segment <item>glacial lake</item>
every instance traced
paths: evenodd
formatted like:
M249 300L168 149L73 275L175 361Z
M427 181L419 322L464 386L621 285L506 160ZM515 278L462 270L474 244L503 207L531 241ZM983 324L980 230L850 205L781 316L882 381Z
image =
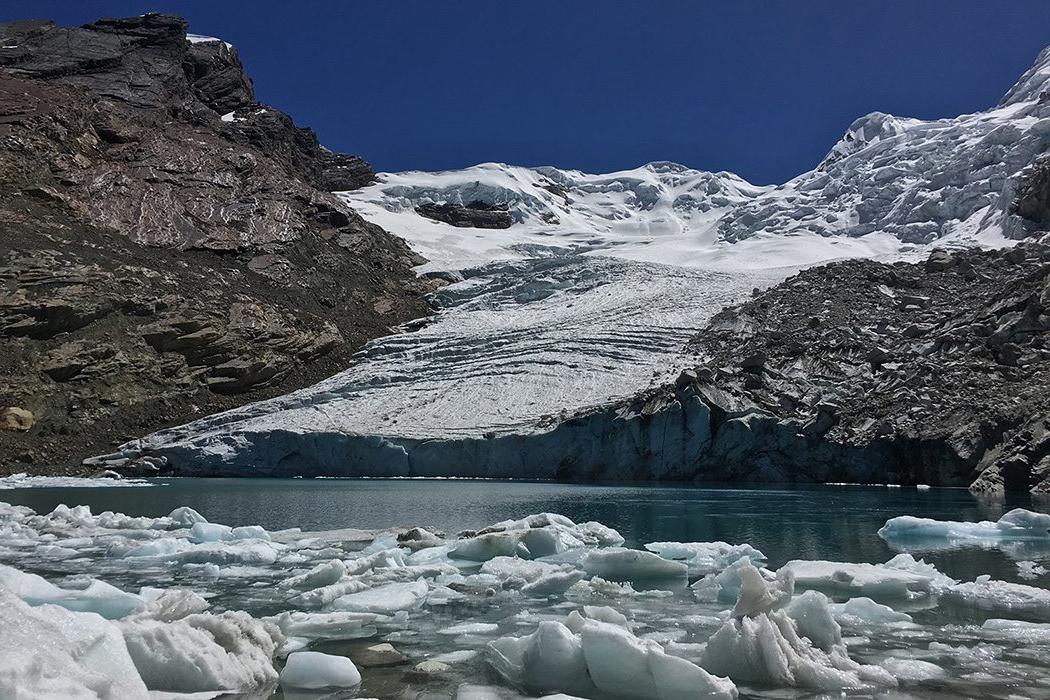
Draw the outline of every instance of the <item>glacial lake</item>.
M1004 500L979 500L964 489L867 486L750 486L743 488L673 484L583 485L543 482L453 479L209 479L177 478L153 480L150 486L117 488L41 488L0 490L0 501L29 506L39 513L50 512L57 504L88 505L95 514L107 510L135 516L162 516L181 506L191 506L210 521L234 526L259 525L270 531L297 527L307 531L347 528L375 529L411 526L436 528L450 534L540 512L560 513L577 522L595 520L619 531L633 549L655 541L748 543L765 553L773 569L792 559L880 563L897 554L876 533L892 517L907 515L943 520L995 520L1015 506L1050 513L1050 502L1018 496ZM965 549L946 552L922 552L922 556L953 577L968 580L985 573L1002 580L1017 580L1014 562L998 550Z

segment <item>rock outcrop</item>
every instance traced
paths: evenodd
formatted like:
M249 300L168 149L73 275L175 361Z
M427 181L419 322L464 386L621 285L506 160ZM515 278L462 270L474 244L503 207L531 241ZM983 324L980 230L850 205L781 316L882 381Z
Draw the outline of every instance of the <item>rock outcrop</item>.
M134 435L303 386L342 369L362 343L426 312L425 289L410 268L422 261L399 239L360 217L329 192L370 183L373 171L362 159L323 149L312 131L298 127L286 114L257 102L236 50L218 39L188 36L184 19L151 14L66 29L45 21L0 24L0 304L0 409L29 412L33 422L6 420L0 447L0 470L48 469L71 463Z
M427 218L446 223L459 227L470 227L488 229L502 229L509 228L513 222L510 214L506 206L488 205L479 201L474 201L465 206L461 206L448 203L437 204L431 203L425 203L415 208L417 213Z

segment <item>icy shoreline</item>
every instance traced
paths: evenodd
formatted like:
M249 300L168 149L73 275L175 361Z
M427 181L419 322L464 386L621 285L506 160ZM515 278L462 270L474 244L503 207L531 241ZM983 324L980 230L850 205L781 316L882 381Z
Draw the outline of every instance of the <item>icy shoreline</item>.
M918 697L933 685L948 697L971 697L1045 677L1050 646L1050 590L984 578L962 583L905 552L882 564L794 560L775 571L764 568L765 554L743 542L657 542L627 550L619 533L597 522L578 523L547 512L451 536L421 528L311 532L216 525L185 506L157 519L60 506L47 515L0 503L0 634L18 649L0 660L0 695L44 697L147 697L151 692L196 693L238 692L265 698L279 685L288 692L358 686L365 696L423 683L453 697L514 698L566 692L580 697L647 698L777 696L785 688L866 693L897 687L902 697ZM999 521L1025 526L999 529L1029 539L1050 539L1045 515L1017 509ZM929 535L986 525L925 521L912 527ZM51 672L33 661L46 651Z

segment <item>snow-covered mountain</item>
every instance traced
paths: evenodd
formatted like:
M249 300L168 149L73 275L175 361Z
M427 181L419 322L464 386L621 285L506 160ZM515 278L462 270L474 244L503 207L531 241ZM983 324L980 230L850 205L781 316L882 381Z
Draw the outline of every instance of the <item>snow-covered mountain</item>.
M528 256L528 244L589 247L599 254L678 265L751 268L807 264L842 257L906 254L932 244L945 246L998 245L1029 234L1025 221L1009 211L1027 167L1044 154L1050 139L1050 112L1043 93L1050 79L1050 55L1046 51L994 109L947 119L924 121L875 112L857 119L815 168L780 186L757 186L731 173L710 173L667 162L651 163L635 169L599 175L549 167L529 168L488 163L456 171L380 174L377 184L342 196L366 217L407 238L431 263L425 269L455 268L507 257ZM504 234L485 229L460 229L420 216L415 208L428 203L506 207L514 223Z
M568 170L485 164L457 171L381 174L374 185L340 195L366 218L402 236L429 261L419 272L466 278L436 294L439 311L422 330L374 341L348 371L294 394L216 415L127 444L121 454L162 456L186 473L483 474L459 441L549 432L560 416L627 396L666 378L691 361L681 344L719 309L810 264L842 258L918 259L935 247L1002 246L1029 235L1037 226L1011 211L1017 193L1050 145L1050 53L1048 49L995 108L950 119L923 121L873 113L855 121L817 167L780 186L755 186L730 173L707 173L664 161L601 176ZM419 214L426 204L507 213L508 228L457 227ZM444 453L434 447L435 440L454 447Z

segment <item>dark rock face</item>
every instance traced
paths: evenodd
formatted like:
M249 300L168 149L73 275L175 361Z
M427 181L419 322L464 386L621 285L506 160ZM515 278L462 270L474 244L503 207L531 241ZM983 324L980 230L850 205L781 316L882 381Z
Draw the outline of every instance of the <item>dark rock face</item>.
M150 15L66 29L44 21L0 25L0 58L0 271L0 409L17 408L32 415L31 427L2 431L0 469L51 468L57 463L74 463L108 443L303 386L340 370L365 341L425 312L424 286L409 269L420 261L401 240L366 222L329 192L370 182L372 171L362 159L326 151L310 130L297 127L287 115L257 103L236 51L219 41L187 42L185 21L173 16Z
M709 361L682 381L708 395L708 404L726 416L747 417L749 436L738 441L738 448L716 456L730 473L745 473L763 464L806 476L821 470L825 480L851 480L851 470L872 471L880 482L972 485L975 491L1050 490L1046 476L1050 439L1050 246L1034 243L1003 252L934 253L924 264L881 264L866 260L836 263L803 272L741 306L721 312L694 341L695 349ZM731 425L731 419L715 429L716 438Z
M1046 230L1050 223L1050 160L1041 160L1030 167L1022 180L1021 186L1011 207L1012 212L1021 216L1040 230Z
M235 48L221 41L198 41L190 43L184 60L183 69L196 97L212 110L223 114L254 104L255 99L253 87L241 64L239 56Z
M487 205L481 202L472 202L466 206L462 206L445 203L441 204L424 204L416 208L417 213L428 218L450 224L459 227L467 227L491 229L506 229L512 225L512 217L506 209Z

